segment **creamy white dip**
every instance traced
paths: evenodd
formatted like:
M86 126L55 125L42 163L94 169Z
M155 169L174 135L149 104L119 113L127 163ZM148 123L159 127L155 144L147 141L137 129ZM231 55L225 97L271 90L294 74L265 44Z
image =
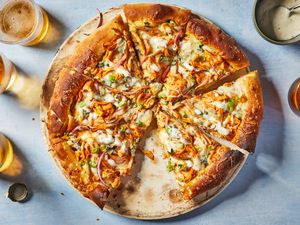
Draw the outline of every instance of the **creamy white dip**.
M256 20L259 27L262 32L267 36L272 39L281 41L282 40L288 40L297 36L300 35L300 8L296 9L293 13L290 13L288 9L282 6L290 7L294 6L300 3L300 0L263 0L257 5L256 14Z

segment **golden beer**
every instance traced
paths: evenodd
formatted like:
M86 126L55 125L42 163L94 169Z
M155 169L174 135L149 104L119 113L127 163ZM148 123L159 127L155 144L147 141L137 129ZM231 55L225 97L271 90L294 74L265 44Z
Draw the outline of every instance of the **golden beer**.
M300 78L299 78L291 85L288 96L289 104L292 110L296 115L300 116Z
M11 143L4 135L0 133L0 172L4 171L4 170L8 169L11 164L13 160L13 148Z
M0 7L0 41L9 44L33 45L38 43L44 38L47 33L49 25L48 17L44 10L36 4L31 0L8 0L3 3Z
M7 59L4 55L0 53L0 94L7 90L10 86L11 87L15 80L17 75L17 72L15 67L11 62L11 61Z

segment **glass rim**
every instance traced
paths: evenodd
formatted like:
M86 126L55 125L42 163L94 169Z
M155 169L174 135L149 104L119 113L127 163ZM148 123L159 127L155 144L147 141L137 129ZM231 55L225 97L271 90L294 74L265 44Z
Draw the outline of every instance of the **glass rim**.
M24 0L31 3L34 9L35 15L37 17L37 21L31 33L27 36L19 40L15 40L11 41L12 40L6 40L1 37L2 36L0 33L0 42L7 44L16 44L25 45L29 43L35 39L37 35L41 31L43 23L43 13L41 8L38 4L33 1L35 0ZM4 0L0 5L0 11L2 11L2 9L12 0Z
M11 76L11 74L10 74L13 69L14 65L13 64L5 55L0 52L0 60L2 61L4 72L3 77L1 82L0 80L0 94L4 92L5 89L9 83Z

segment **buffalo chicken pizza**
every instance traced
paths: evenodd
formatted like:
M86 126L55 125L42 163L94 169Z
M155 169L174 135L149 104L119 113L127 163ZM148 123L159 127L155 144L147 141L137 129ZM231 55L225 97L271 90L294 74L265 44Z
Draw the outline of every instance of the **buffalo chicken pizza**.
M111 191L119 187L123 176L129 175L140 140L149 132L151 122L157 124L156 132L160 139L160 144L163 149L166 168L176 179L185 199L188 200L219 185L229 173L243 158L243 154L254 152L263 109L261 89L257 72L248 72L249 62L243 51L232 38L215 25L193 14L189 10L161 4L130 4L122 6L124 14L118 15L98 28L82 42L78 46L60 72L54 88L47 114L47 129L52 152L67 178L83 195L96 203L99 207L103 208Z

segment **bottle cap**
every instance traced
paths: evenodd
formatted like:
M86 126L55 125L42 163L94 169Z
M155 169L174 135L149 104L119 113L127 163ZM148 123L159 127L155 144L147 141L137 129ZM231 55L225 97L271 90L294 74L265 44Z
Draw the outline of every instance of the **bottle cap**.
M8 198L15 202L25 202L27 200L28 194L28 190L25 184L21 183L14 183L9 187L8 194Z

